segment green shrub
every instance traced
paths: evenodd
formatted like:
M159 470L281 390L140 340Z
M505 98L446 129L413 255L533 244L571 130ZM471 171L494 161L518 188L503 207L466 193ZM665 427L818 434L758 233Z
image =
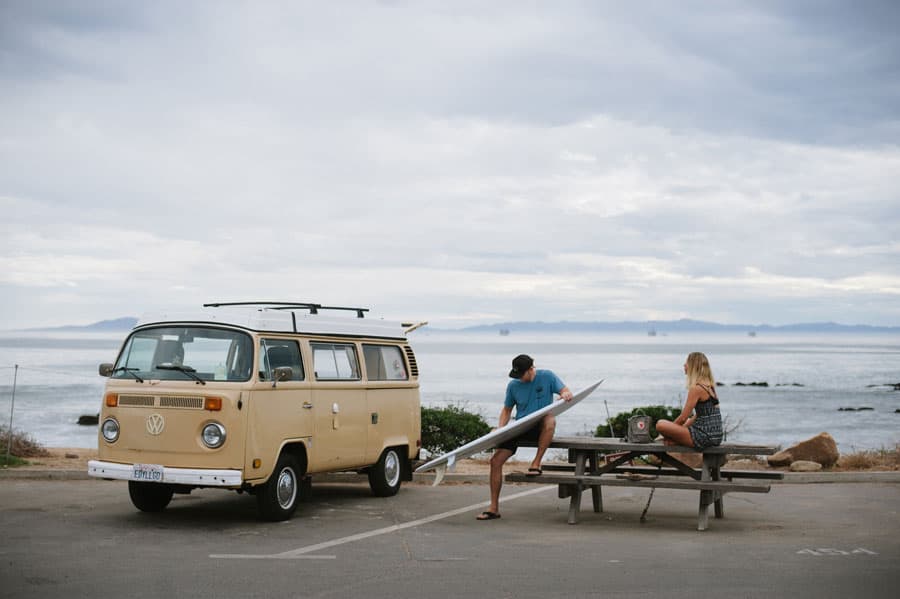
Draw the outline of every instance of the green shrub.
M658 435L654 424L661 419L666 419L672 421L681 413L681 407L670 407L658 405L652 406L639 407L627 412L622 412L611 418L605 423L598 425L595 432L595 437L610 437L610 423L613 429L613 436L620 438L626 437L627 427L628 420L631 416L643 414L651 417L653 422L650 433L652 439Z
M442 408L421 408L421 419L422 446L431 453L438 454L453 450L490 432L490 427L481 415L470 413L455 405Z
M29 462L18 457L13 455L9 455L9 461L7 461L5 450L0 454L0 466L5 467L15 467L27 465L29 464Z

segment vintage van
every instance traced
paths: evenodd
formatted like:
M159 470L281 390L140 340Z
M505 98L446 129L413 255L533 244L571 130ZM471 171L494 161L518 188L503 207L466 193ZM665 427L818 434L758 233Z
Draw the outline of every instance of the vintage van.
M164 510L175 493L188 493L194 488L217 487L255 494L262 519L284 520L293 515L302 492L308 488L312 474L342 471L366 472L373 494L386 497L397 493L402 480L412 480L411 461L417 459L421 444L418 366L405 334L414 326L364 317L367 309L324 306L310 303L243 302L208 304L197 314L142 319L125 339L115 364L100 364L99 373L108 378L100 417L98 459L88 463L90 477L127 480L131 500L138 509L152 512Z

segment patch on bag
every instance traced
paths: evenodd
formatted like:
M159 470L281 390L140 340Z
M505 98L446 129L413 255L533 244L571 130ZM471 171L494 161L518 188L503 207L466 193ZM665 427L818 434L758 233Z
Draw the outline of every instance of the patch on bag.
M629 418L626 437L626 441L630 443L648 443L652 441L650 434L650 427L652 422L650 416L644 415L636 415Z

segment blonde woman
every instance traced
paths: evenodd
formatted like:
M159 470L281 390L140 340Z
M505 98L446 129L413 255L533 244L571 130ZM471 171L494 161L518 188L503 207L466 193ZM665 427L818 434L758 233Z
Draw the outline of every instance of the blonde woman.
M656 430L663 435L665 443L670 445L675 444L693 447L699 450L720 444L723 436L722 420L715 388L716 384L707 358L703 353L694 352L689 354L684 365L688 395L681 413L674 422L662 419L656 423Z

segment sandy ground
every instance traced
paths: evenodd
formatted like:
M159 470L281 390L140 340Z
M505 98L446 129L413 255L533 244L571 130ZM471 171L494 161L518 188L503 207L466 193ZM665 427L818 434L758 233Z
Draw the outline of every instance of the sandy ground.
M88 460L97 459L98 453L96 449L80 448L46 448L52 455L48 457L42 457L26 458L29 464L18 468L25 469L71 470L86 470Z

